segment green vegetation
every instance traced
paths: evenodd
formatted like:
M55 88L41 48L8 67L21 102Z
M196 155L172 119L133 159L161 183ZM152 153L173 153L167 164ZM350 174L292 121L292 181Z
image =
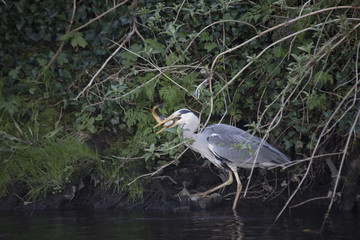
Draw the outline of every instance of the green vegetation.
M359 20L360 5L355 0L333 1L224 1L105 1L32 1L20 0L0 2L1 65L0 76L1 183L0 196L4 198L12 185L19 183L24 185L26 201L31 201L60 190L76 176L91 174L104 190L129 191L133 198L142 197L143 182L139 181L127 186L136 176L151 172L167 163L169 155L177 163L185 147L175 130L155 136L150 108L162 102L167 102L161 112L167 115L180 108L189 108L200 114L203 123L216 122L223 118L223 122L241 127L263 137L295 159L308 159L297 164L294 173L298 189L322 176L331 181L327 163L323 159L327 158L340 173L334 183L335 187L329 185L328 190L333 193L331 200L340 193L339 180L347 166L347 155L359 126ZM82 142L105 133L118 135L106 149L100 149L105 163ZM56 151L65 157L60 158Z
M20 184L26 193L23 197L17 196L27 203L32 203L45 198L47 193L57 194L62 192L67 184L74 184L74 181L78 181L82 177L89 175L89 171L97 165L99 160L99 156L83 143L82 143L72 136L61 140L49 140L38 146L26 145L17 143L8 149L10 157L2 162L3 166L0 171L0 198L5 197L10 189L14 184ZM2 144L7 142L4 137L10 138L2 131L1 142ZM1 154L7 154L6 148L1 148Z

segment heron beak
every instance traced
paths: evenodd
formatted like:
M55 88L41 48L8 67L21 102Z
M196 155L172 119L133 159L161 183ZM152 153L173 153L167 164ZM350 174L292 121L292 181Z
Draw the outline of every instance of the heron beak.
M173 115L163 120L159 121L158 120L158 124L152 128L155 128L162 125L164 127L161 130L156 133L157 134L161 133L164 130L168 128L171 128L176 122L176 120L173 120L179 117L177 115Z

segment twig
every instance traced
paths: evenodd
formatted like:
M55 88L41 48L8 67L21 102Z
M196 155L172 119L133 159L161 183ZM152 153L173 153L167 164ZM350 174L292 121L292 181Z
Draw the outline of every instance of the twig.
M185 48L184 52L186 52L190 47L195 39L199 36L207 29L213 26L214 25L228 22L239 23L247 25L253 28L258 35L258 30L251 24L243 21L235 20L219 20L221 21L217 21L210 24L204 28L198 33L196 35L190 42L186 48Z
M151 176L151 177L157 174L162 170L167 167L171 165L183 155L189 148L188 146L183 152L176 157L177 158L173 160L166 164L162 166L158 169L155 171L154 172L141 175L135 178L134 180L127 184L127 186L129 186L139 179L144 177Z
M286 169L293 166L298 164L301 163L309 161L313 159L325 157L334 156L343 154L343 151L339 152L333 153L330 153L317 155L315 156L302 159L294 160L290 162L292 163L288 163L267 168L270 170L278 167L282 167L282 169Z
M166 176L161 176L155 177L153 178L158 178L162 180L165 178L167 178L172 182L175 184L178 184L176 181L169 176L165 175Z
M53 56L49 62L39 75L36 81L38 81L43 75L45 71L47 71L54 62L57 57L58 57L62 50L66 42L66 40L63 40L60 46L54 56ZM69 33L71 28L73 24L75 14L76 10L76 0L74 0L73 3L73 10L70 22L65 32L65 34L67 34Z
M274 221L274 224L278 220L289 204L290 202L299 190L306 178L310 171L313 161L313 159L318 148L320 144L321 139L326 135L326 132L330 123L335 116L338 112L345 101L356 88L358 86L354 85L347 93L340 103L339 103L337 107L329 118L322 130L314 148L312 155L305 173L294 192L291 195L287 201L282 209L277 216Z
M318 197L309 199L298 204L290 206L289 209L293 208L298 207L312 201L319 200L328 199L331 197L325 196L321 197Z
M114 98L104 98L104 100L118 100L125 97L126 96L130 94L144 86L150 83L154 80L161 76L161 73L158 74L146 82L137 87L122 95L118 97Z
M334 188L332 194L330 204L329 204L327 212L325 213L323 223L321 227L320 231L322 231L324 227L331 210L333 204L335 199L336 193L337 188L340 180L342 170L345 160L348 148L349 148L350 141L354 132L355 127L358 123L358 120L360 116L360 109L359 109L354 120L352 125L349 131L346 143L344 149L344 153L343 153L337 176ZM355 86L358 86L359 82L358 73L358 66L357 68L359 57L359 55L360 41L357 46L357 51L355 64L355 68L356 82Z
M277 25L262 32L258 34L250 39L246 41L241 44L227 50L217 55L212 64L210 70L211 74L214 70L215 65L219 58L226 54L238 49L247 44L253 41L258 38L262 37L264 35L277 29L288 25L307 17L318 14L323 12L341 9L346 9L350 8L355 9L360 9L360 7L354 6L336 6L338 7L334 7L323 9L307 14L301 16L284 23ZM215 97L221 92L236 79L239 75L240 74L236 74L236 77L233 77L215 96ZM248 67L249 63L248 65L244 67L244 68Z
M197 47L197 45L195 41L193 41L192 44L193 50L196 57L199 63L203 62L202 61L202 59ZM186 20L188 30L190 34L194 31L193 30L190 23L189 19Z
M320 229L320 232L322 232L329 215L336 196L336 192L340 179L343 166L345 161L346 155L350 143L351 137L352 139L352 134L358 122L358 120L360 116L360 109L359 109L349 132L345 146L344 151L344 153L342 157L338 172L334 188L332 193L331 200L326 213L325 212L324 219L322 225Z
M307 4L311 2L311 0L308 0L302 7L300 11L299 16L301 16L303 10Z
M244 72L244 70L248 68L251 64L263 54L264 54L266 50L267 50L273 46L287 39L309 30L315 30L315 27L318 27L335 21L339 21L341 19L336 19L338 20L335 20L323 23L320 23L312 27L309 27L305 29L299 30L301 31L296 32L276 41L268 46L261 52L255 57L253 61L251 61L239 71L238 72L231 80L227 82L227 84L223 87L215 94L214 98L215 98L230 85L234 82L239 75ZM225 54L237 49L252 41L265 34L265 32L268 33L270 29L269 29L260 34L235 47L217 55L217 56L213 62L210 72L214 71L213 70L214 65L218 58ZM271 29L275 30L279 25L284 26L284 24L280 24L272 28ZM352 31L358 27L359 26L355 26ZM346 37L345 36L342 40L346 39ZM302 17L306 16L307 15L303 15Z
M179 16L181 10L183 6L186 1L187 0L183 0L183 1L177 13L176 17L174 21L174 24L176 22Z
M151 81L158 77L160 75L162 75L173 83L177 86L182 89L186 92L189 92L189 90L188 90L179 84L174 80L167 75L161 68L157 66L153 63L147 59L136 53L124 47L122 46L124 45L120 45L118 49L121 48L122 48L128 52L142 59L147 62L158 71L160 72L157 76L151 79ZM124 95L118 98L113 99L111 100L116 100L120 98L124 97ZM139 88L141 87L136 87L136 88L131 91L134 91ZM149 83L150 80L146 83L146 84ZM143 85L140 86L143 86L144 84Z
M107 14L113 11L124 4L130 0L126 0L116 5L110 9L93 19L88 22L85 24L77 28L72 30L71 32L75 32L80 30L86 27L92 23L98 20Z
M132 181L126 185L128 186L132 185L134 182L141 178L149 176L153 176L155 175L165 168L173 164L176 160L177 159L173 160L162 166L158 169L155 171L151 173L144 174L137 177Z
M105 67L112 58L123 48L124 44L128 42L134 34L136 31L136 22L137 24L136 18L134 18L133 27L126 37L116 50L109 56L100 68L95 74L87 85L77 96L74 100L77 101L80 96L84 94L84 93L93 83L95 79Z

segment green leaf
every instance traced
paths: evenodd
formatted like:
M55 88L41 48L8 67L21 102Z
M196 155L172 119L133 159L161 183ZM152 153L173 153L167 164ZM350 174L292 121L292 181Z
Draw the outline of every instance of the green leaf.
M320 71L316 73L314 77L314 81L317 82L321 83L322 84L326 84L328 83L333 84L334 82L333 77L329 74L325 72Z
M56 62L60 63L58 64L62 66L64 63L68 63L68 59L66 58L66 54L62 53L60 53L56 60L58 61Z
M96 127L93 125L87 125L87 130L92 133L96 133L97 131Z
M97 121L99 121L103 119L102 114L98 114L96 118L94 119Z
M36 90L36 88L34 87L30 87L32 88L28 88L30 89L28 90L30 94L34 94Z
M311 95L309 100L308 105L310 111L316 108L325 109L326 103L326 95L322 93L320 94L319 94L315 92Z
M273 48L273 51L274 57L278 58L283 56L283 49L281 47L277 46Z
M125 51L121 53L122 63L126 68L130 68L133 63L137 60L137 56L136 56L133 54L129 52Z
M75 35L72 33L69 33L62 35L60 38L61 41L65 41L73 37Z
M165 45L162 44L157 41L157 39L145 39L145 50L149 55L156 54L160 54L165 57L166 49Z
M152 157L152 153L148 152L149 153L145 153L143 156L145 160L146 161L147 161L151 158L149 157Z
M9 76L12 78L16 79L17 78L21 68L21 66L17 66L15 69L11 69L9 72Z
M86 40L80 35L76 35L78 36L73 37L71 41L71 45L74 47L81 46L79 47L85 48L87 44Z
M166 65L170 66L171 65L175 62L176 62L176 61L178 58L177 54L173 52L173 53L170 54L166 59Z
M213 36L208 33L209 32L203 32L205 33L201 34L200 39L200 41L213 41Z
M36 60L39 64L40 66L45 67L47 63L47 60L43 58L37 58Z
M218 46L217 45L215 42L206 42L204 46L205 49L209 52Z
M231 13L225 13L223 17L223 20L233 20L233 17L229 14Z

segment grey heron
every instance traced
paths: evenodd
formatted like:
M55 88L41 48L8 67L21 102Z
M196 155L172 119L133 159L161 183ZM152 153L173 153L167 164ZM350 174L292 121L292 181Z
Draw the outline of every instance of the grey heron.
M222 124L216 124L208 126L200 132L200 119L191 111L187 109L181 109L173 113L167 118L163 117L158 111L157 106L153 108L152 112L158 124L154 127L164 126L158 133L168 128L179 126L183 129L183 137L192 139L192 143L188 144L191 149L201 154L202 157L207 159L220 169L228 172L228 180L216 187L204 192L195 194L202 198L219 189L232 184L234 174L237 184L237 189L232 208L235 211L242 188L242 185L237 170L238 167L245 168L251 168L254 166L264 168L286 164L291 160L284 154L269 144L265 140L261 145L262 139L252 135L241 129L230 125Z

